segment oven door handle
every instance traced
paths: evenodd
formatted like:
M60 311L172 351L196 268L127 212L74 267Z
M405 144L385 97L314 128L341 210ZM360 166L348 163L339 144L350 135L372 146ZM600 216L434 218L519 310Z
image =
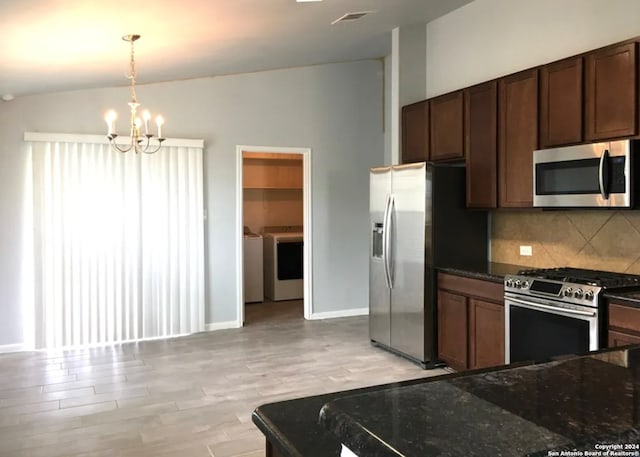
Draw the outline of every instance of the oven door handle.
M505 302L510 301L530 308L555 311L560 312L567 314L579 315L584 316L592 317L596 315L595 311L590 312L553 306L518 299L509 297L505 297Z

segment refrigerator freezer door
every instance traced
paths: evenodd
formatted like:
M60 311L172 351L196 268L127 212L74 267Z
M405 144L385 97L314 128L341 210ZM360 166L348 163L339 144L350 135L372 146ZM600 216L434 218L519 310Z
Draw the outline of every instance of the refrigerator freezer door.
M388 346L390 342L390 290L387 286L387 277L385 265L386 259L385 255L386 251L386 233L385 220L391 189L391 167L373 168L370 175L370 249L370 263L369 322L370 340Z
M427 164L421 163L394 167L392 173L392 196L393 200L390 229L392 270L391 310L391 347L422 362L429 358L425 353L424 298L425 262L425 198L427 190Z

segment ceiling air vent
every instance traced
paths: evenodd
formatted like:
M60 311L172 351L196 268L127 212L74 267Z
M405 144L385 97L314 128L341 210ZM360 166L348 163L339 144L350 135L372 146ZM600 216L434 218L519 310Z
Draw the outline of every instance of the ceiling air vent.
M365 11L363 12L358 12L348 13L339 18L335 20L331 23L333 25L338 23L354 21L363 17L371 13L374 13L374 11Z

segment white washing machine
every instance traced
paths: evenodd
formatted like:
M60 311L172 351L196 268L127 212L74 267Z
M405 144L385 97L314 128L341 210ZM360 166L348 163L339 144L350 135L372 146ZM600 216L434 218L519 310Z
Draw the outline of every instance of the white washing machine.
M295 232L288 233L265 233L264 238L264 274L265 296L273 301L302 299L304 293L303 274L303 233Z
M253 233L245 233L244 238L244 299L245 303L252 302L260 302L264 301L263 261L263 236Z

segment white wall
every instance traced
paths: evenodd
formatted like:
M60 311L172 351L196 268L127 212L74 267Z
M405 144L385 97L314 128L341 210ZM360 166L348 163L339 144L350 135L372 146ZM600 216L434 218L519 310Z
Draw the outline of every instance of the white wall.
M241 228L235 225L236 145L312 147L314 313L368 307L368 240L363 234L368 233L368 169L384 161L384 149L382 107L382 62L378 60L318 66L140 86L137 94L144 108L163 113L167 121L165 135L172 137L205 139L205 194L208 217L206 258L208 279L206 323L236 321L235 243ZM0 291L0 346L22 343L21 282L22 239L29 233L23 233L22 219L25 158L22 136L24 131L72 133L102 133L106 129L101 115L109 108L116 108L124 119L128 93L125 87L39 95L19 98L9 103L0 103Z
M384 148L384 161L379 165L391 165L393 162L393 157L392 144L393 140L392 135L392 121L395 111L392 107L392 56L390 54L384 58Z
M519 71L640 35L640 0L476 0L467 5L427 24L427 98Z
M401 140L402 136L401 115L401 108L406 105L423 100L426 96L426 54L425 50L426 30L423 24L414 24L396 28L392 30L391 79L391 111L392 115L391 124L391 156L392 164L397 164L401 162Z

